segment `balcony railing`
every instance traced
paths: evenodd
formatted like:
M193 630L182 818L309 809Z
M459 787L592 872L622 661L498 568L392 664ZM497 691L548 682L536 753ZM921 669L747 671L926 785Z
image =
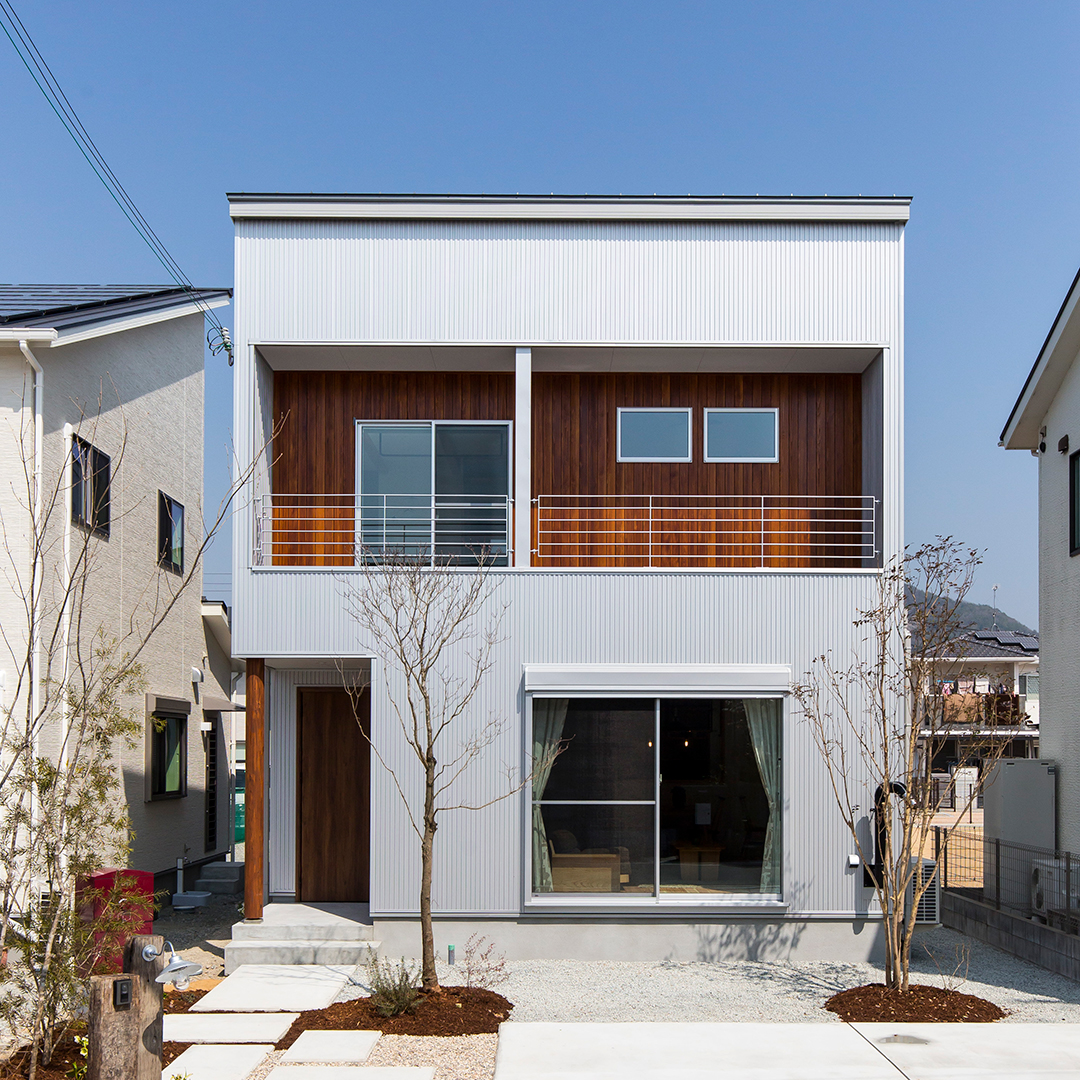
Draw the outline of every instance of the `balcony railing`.
M539 496L535 501L535 562L540 566L749 567L856 567L876 565L876 500L871 496L662 496Z
M474 562L480 557L494 565L508 565L511 556L512 500L504 496L476 495L383 495L275 494L255 497L254 566L350 566L400 557L426 559L433 563Z

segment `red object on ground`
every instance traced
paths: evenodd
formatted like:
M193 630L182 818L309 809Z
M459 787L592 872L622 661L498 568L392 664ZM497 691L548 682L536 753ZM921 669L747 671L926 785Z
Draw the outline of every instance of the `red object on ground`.
M76 907L83 921L95 923L107 918L112 924L120 920L124 929L113 928L95 933L94 939L100 950L98 960L91 967L90 974L113 974L123 970L123 947L136 934L153 934L153 917L154 875L150 872L128 869L105 868L79 880L76 887Z

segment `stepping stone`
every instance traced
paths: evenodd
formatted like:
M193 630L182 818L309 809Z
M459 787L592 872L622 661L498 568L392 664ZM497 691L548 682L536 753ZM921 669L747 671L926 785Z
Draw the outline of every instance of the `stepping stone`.
M273 1049L273 1045L200 1045L190 1047L171 1063L162 1069L163 1080L167 1080L187 1074L191 1080L245 1080L264 1060Z
M381 1033L375 1030L367 1031L308 1030L303 1032L281 1059L283 1063L361 1063L367 1060Z
M166 1014L164 1018L164 1040L189 1043L275 1043L285 1035L299 1013L202 1014L190 1012L178 1014ZM345 1061L354 1059L342 1057L331 1060Z
M410 1067L342 1065L338 1066L314 1065L280 1065L271 1070L268 1080L434 1080L435 1072L434 1067Z
M348 981L354 969L352 965L273 965L251 964L240 968L192 1006L191 1012L299 1012L324 1008L331 1004Z

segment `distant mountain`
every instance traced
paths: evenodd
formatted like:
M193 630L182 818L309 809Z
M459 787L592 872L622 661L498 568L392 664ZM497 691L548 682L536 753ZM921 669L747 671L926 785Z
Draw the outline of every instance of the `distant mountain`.
M971 603L965 601L958 606L956 614L958 622L967 630L987 630L995 627L995 611L991 605ZM1029 627L1003 613L999 609L996 614L996 625L998 629L1030 634L1035 632ZM921 602L922 594L916 590L916 594Z

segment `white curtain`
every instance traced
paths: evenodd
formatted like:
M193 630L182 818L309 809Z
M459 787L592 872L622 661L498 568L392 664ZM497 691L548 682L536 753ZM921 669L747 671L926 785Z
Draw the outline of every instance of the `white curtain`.
M553 892L550 854L546 832L539 803L543 796L550 774L554 758L554 752L561 738L568 707L568 699L534 699L532 710L532 756L533 766L532 787L533 799L532 874L534 892Z
M768 800L769 820L765 837L760 885L761 893L775 893L780 891L780 870L781 844L777 842L781 796L781 702L776 699L748 699L743 701L758 771Z

